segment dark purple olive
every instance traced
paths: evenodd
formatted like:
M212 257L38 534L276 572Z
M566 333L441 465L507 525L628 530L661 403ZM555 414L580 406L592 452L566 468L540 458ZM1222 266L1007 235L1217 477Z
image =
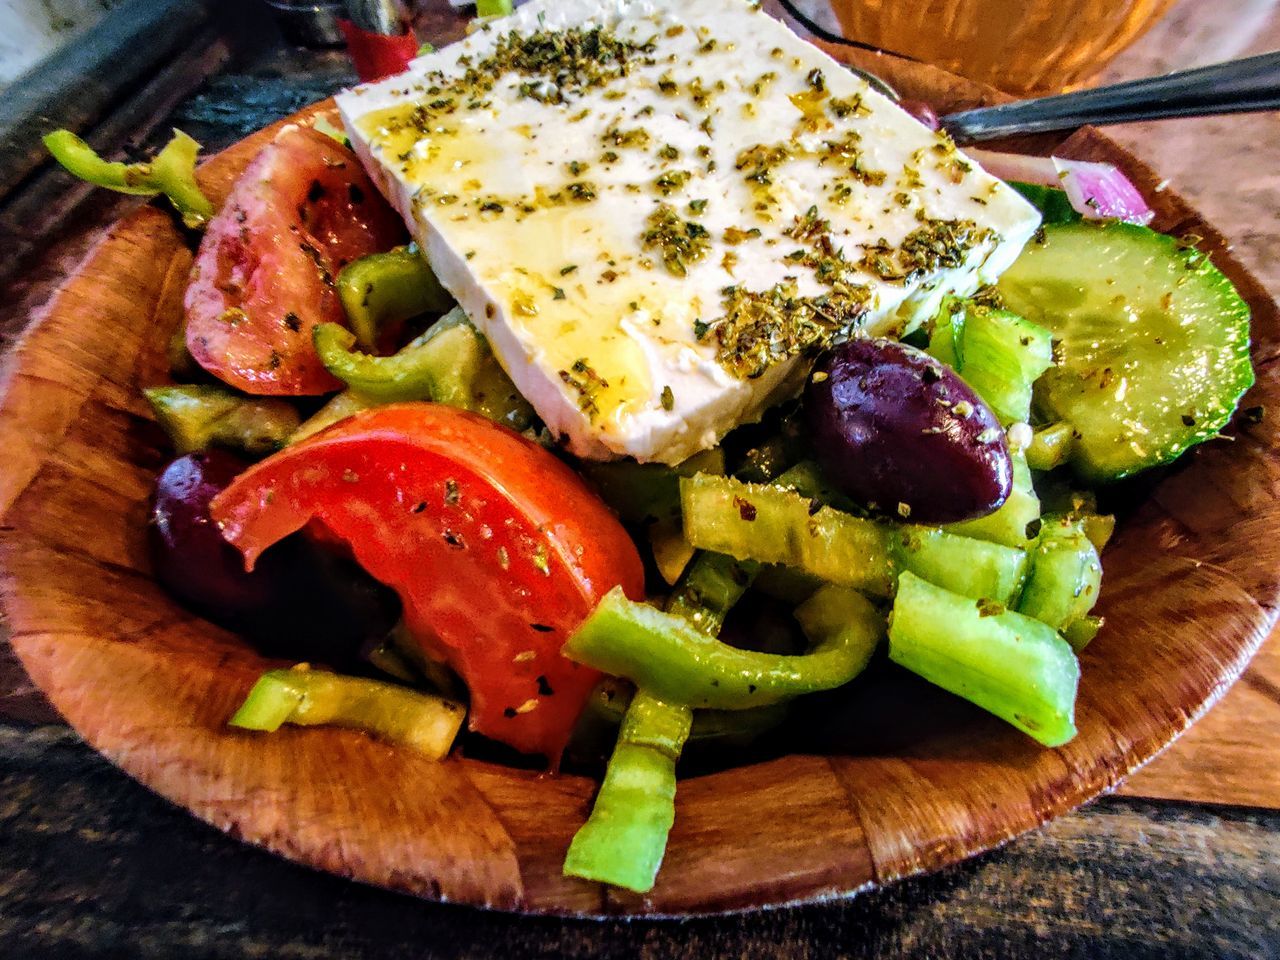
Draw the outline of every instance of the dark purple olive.
M956 522L989 514L1006 500L1011 490L1012 468L1004 433L993 413L952 370L921 351L891 340L856 338L834 348L818 361L805 394L806 415L819 461L835 486L854 500L875 511L920 523L936 524Z
M940 128L939 118L934 110L928 103L919 100L901 99L898 105L905 111L930 129L936 131Z
M399 616L400 604L394 592L370 577L352 560L297 533L263 553L251 574L245 571L241 553L224 540L209 515L209 503L248 465L225 451L211 450L179 457L158 477L150 514L150 529L156 577L168 590L210 620L245 634L259 650L268 655L318 661L340 667L356 663L361 645L372 636L385 635Z
M242 554L224 540L209 515L209 504L248 464L231 454L217 449L185 455L171 462L157 479L150 515L150 529L156 578L172 593L222 622L254 617L267 609L285 589L278 564L263 563L253 573L246 573Z

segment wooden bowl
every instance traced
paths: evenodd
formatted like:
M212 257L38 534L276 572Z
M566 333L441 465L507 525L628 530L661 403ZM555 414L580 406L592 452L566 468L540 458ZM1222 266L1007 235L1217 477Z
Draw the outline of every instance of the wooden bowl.
M224 723L265 663L241 641L175 605L152 579L144 538L145 501L165 453L139 389L165 378L164 342L177 321L191 254L168 214L148 206L116 224L9 355L0 398L0 590L16 649L32 678L87 741L139 781L231 835L322 870L421 896L506 910L573 915L702 913L808 901L856 892L986 851L1102 793L1169 744L1235 681L1275 620L1280 548L1275 418L1240 429L1233 441L1206 444L1160 482L1108 547L1101 609L1108 626L1083 655L1078 738L1061 749L1047 750L984 714L889 669L875 674L832 708L817 748L682 781L667 859L652 894L641 897L560 876L563 851L588 811L596 784L578 776L551 777L458 757L437 765L349 730L289 728L269 737L232 731ZM1258 384L1244 403L1280 409L1275 357L1280 343L1276 305L1226 250L1224 240L1171 191L1154 192L1155 174L1104 137L1087 129L1066 140L1059 153L1122 165L1158 206L1158 228L1196 236L1253 307ZM995 94L935 69L840 51L941 111L994 98ZM263 131L209 161L201 177L216 200L272 131Z

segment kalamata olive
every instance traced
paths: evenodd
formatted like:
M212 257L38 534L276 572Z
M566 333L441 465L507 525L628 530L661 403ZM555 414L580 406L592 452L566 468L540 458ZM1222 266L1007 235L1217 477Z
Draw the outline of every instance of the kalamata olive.
M952 370L921 351L891 340L857 338L836 346L818 361L805 393L806 415L818 459L833 483L854 500L875 511L921 523L950 523L986 515L999 507L1011 493L1012 467L1004 433L994 414Z
M169 464L157 479L150 515L150 529L156 578L173 594L224 622L259 616L282 594L284 585L278 563L260 563L253 573L246 573L242 554L224 540L209 515L209 504L248 464L223 450L213 449L180 457Z
M213 449L176 458L158 477L150 514L152 550L156 577L169 591L212 621L245 633L262 652L275 656L318 661L340 667L355 663L361 645L371 636L385 634L399 617L400 605L394 592L371 578L349 557L303 534L292 535L261 555L252 573L245 571L242 554L224 540L209 515L209 504L247 464L226 451Z

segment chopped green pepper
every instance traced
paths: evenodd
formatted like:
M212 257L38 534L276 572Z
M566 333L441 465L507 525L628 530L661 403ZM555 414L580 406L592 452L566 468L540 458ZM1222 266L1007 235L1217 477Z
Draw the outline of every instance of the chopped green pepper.
M666 603L666 610L670 613L683 617L697 629L713 637L718 634L729 611L751 584L760 568L760 564L750 560L739 561L725 554L702 551L686 570Z
M219 387L204 384L148 388L143 391L159 422L179 455L205 449L213 444L241 451L253 457L260 457L281 449L298 429L300 418L296 408L285 400L244 397Z
M570 846L563 867L564 874L605 883L643 893L651 890L665 852L668 834L674 821L675 765L692 725L692 711L687 707L670 703L641 690L634 696L624 718L616 746L587 822L578 830Z
M370 405L415 400L430 400L474 411L518 431L528 427L533 417L532 410L495 359L482 335L473 327L458 307L432 325L428 330L392 356L376 356L356 351L354 334L337 324L319 324L312 333L316 350L327 369Z
M1034 433L1031 444L1027 447L1026 454L1027 461L1032 470L1049 471L1069 461L1075 434L1074 428L1068 423L1060 422L1037 429Z
M1025 550L997 543L969 538L935 528L905 526L895 531L894 548L899 566L953 592L976 599L990 599L1005 603L1011 602L1021 588L1027 569L1027 554Z
M185 225L192 228L203 226L214 214L213 205L199 188L195 178L195 164L200 145L185 133L175 129L172 138L151 161L126 164L118 161L106 161L84 141L70 130L59 129L45 136L43 142L55 160L73 175L91 184L129 195L155 196L163 193L181 215Z
M321 115L316 117L312 122L312 128L318 132L324 134L343 146L347 148L351 148L351 142L344 129L334 124L325 116Z
M228 724L255 731L273 732L285 723L301 725L332 725L355 728L395 743L407 745L436 760L446 756L461 726L466 711L459 703L387 683L298 667L288 670L270 670L261 676Z
M514 0L476 0L477 16L482 18L507 16L514 12Z
M580 876L643 892L650 890L665 851L667 835L674 821L675 764L692 728L699 737L742 743L783 721L787 706L767 697L741 704L731 713L719 710L692 712L690 699L667 699L642 682L627 709L606 776L588 821L575 836L564 866L565 875ZM726 614L750 584L760 566L752 561L740 562L722 554L703 552L691 563L668 601L666 614L627 600L616 590L606 597L591 619L596 621L610 598L622 609L624 623L628 611L643 620L645 610L658 616L685 633L687 650L675 651L674 662L688 670L690 664L679 661L702 645L720 651L719 668L731 667L735 653L747 658L747 664L760 672L794 658L737 650L715 639ZM645 641L633 622L628 633L643 648ZM704 677L712 688L720 685L720 676ZM817 669L838 669L837 663L820 663ZM749 687L748 698L758 687L739 677ZM661 477L675 479L679 474L672 470ZM607 636L612 629L607 622L600 630ZM569 654L577 634L564 649ZM848 619L857 620L855 608ZM691 646L688 635L698 638Z
M804 694L841 686L863 669L884 630L883 619L867 601L850 591L844 595L849 619L836 635L820 637L808 653L796 656L761 653L734 648L704 633L683 618L628 599L616 587L602 599L593 613L567 642L562 652L571 659L615 675L628 677L644 688L670 702L719 709L750 709Z
M329 401L299 426L289 438L288 444L296 443L324 429L361 411L376 406L376 402L349 389L335 394Z
M440 362L439 345L433 346L425 336L415 339L393 356L379 356L363 353L355 349L356 337L351 331L335 323L321 323L313 331L314 346L327 370L359 394L380 403L432 399L437 369Z
M654 463L641 464L631 460L603 461L582 461L579 465L580 471L595 484L601 497L625 522L639 524L654 520L674 519L680 516L680 478L700 473L722 475L725 471L725 455L722 449L715 448L695 454L678 465L670 466Z
M841 583L884 598L891 595L895 570L888 528L880 523L824 507L814 510L816 502L793 490L777 485L750 484L724 477L700 475L680 480L680 487L686 538L696 547L748 560L792 566L830 582Z
M1082 520L1060 517L1046 517L1031 555L1030 574L1017 607L1020 612L1037 619L1060 631L1090 612L1098 599L1102 572L1098 551L1087 535Z
M695 547L729 555L738 559L790 566L830 583L851 587L877 597L891 597L899 570L911 570L958 593L1007 601L1015 594L1024 574L1026 552L1017 548L965 537L936 528L894 524L855 516L823 505L805 494L822 493L811 473L801 463L768 485L745 483L732 478L699 475L681 480L685 536Z
M929 681L980 706L1012 724L1046 746L1058 746L1070 740L1076 733L1073 717L1079 667L1071 647L1048 625L989 601L965 598L906 572L901 575L889 625L889 658Z
M415 245L411 244L387 252L372 254L355 260L342 269L337 280L337 289L356 340L363 349L376 349L380 333L390 326L424 314L445 312L454 305L454 300L443 287Z

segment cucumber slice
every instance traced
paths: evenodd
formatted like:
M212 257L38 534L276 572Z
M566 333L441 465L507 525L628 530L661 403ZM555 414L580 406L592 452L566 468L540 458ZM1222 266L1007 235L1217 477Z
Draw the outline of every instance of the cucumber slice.
M1035 406L1047 421L1068 421L1078 434L1069 456L1076 474L1091 482L1113 481L1175 458L1190 446L1216 435L1254 379L1249 357L1249 309L1231 284L1202 254L1150 229L1125 222L1084 222L1044 226L1041 241L1031 243L999 281L999 290L1010 309L1051 330L1057 342L1054 366L1035 385Z

